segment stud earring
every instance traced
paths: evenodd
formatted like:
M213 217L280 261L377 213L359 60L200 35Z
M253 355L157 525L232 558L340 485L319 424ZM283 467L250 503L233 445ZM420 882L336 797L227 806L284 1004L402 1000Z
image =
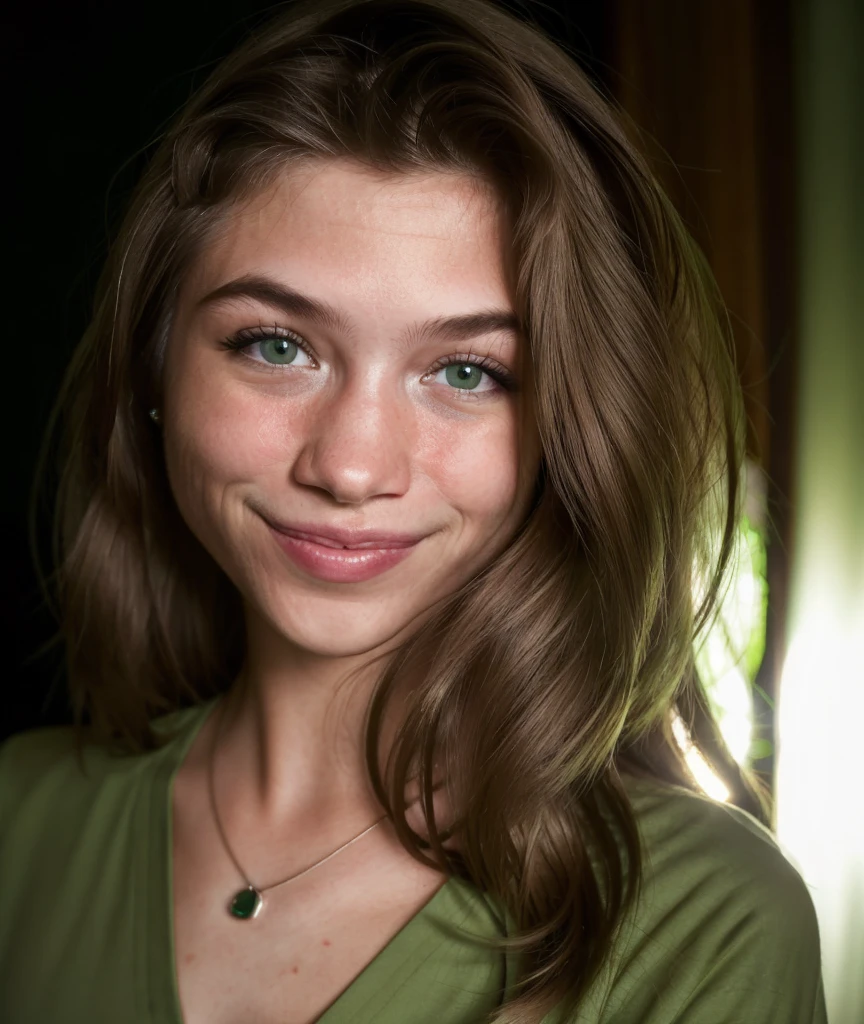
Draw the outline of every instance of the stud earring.
M158 408L152 408L149 412L151 419L158 424L161 422L161 415Z

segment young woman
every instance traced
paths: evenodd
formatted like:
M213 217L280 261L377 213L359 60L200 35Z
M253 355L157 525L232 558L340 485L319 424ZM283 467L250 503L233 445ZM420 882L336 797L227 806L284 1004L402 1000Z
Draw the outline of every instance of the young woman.
M807 888L772 840L759 796L725 751L694 670L693 654L726 577L736 525L743 414L722 308L700 256L606 102L555 44L486 0L317 0L284 10L221 65L166 132L135 194L100 281L93 321L71 362L53 423L64 439L57 523L57 582L76 726L34 730L8 740L0 753L0 1016L5 1022L199 1024L606 1022L610 1024L823 1024L817 921ZM709 801L690 778L671 727L679 719L733 789L738 807Z

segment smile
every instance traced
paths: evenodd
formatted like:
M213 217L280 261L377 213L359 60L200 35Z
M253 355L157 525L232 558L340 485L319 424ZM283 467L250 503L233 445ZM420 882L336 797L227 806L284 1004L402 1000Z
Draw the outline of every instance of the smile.
M268 528L280 550L298 567L315 578L331 582L361 582L379 575L406 559L419 543L390 548L354 548L336 547L280 532L268 524Z

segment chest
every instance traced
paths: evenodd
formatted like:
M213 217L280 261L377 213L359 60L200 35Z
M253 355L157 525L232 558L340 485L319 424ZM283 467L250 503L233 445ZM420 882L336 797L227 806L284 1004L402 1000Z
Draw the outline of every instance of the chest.
M263 893L264 904L256 918L240 920L227 913L228 902L242 884L214 829L194 819L175 824L173 855L175 967L183 1024L314 1024L435 893L445 876L416 862L402 850L399 856L385 840L360 850L353 846L302 878Z

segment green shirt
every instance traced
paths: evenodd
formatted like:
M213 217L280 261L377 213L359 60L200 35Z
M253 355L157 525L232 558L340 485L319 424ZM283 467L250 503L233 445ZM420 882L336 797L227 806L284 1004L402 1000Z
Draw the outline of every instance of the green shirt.
M77 767L71 727L40 728L16 735L0 746L0 1021L11 1024L182 1024L174 963L171 873L171 784L213 701L157 720L180 731L160 750L126 758L112 757L94 745L85 748L86 777ZM826 1024L818 928L812 900L802 878L781 853L768 831L745 812L680 789L642 780L626 782L646 849L645 887L642 898L575 1022L552 1011L545 1024ZM514 979L511 958L460 939L448 926L454 924L484 935L507 934L512 918L470 883L449 879L319 1018L321 1024L480 1024L510 991Z

